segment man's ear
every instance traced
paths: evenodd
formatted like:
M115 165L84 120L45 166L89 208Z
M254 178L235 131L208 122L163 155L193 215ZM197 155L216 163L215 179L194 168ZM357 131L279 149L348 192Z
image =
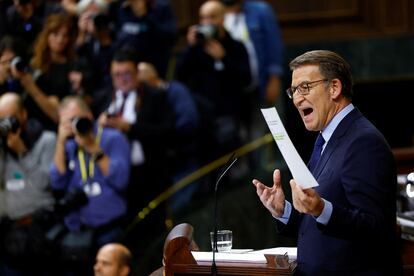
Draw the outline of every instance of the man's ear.
M340 80L335 78L336 79L331 80L331 84L330 91L332 99L337 99L341 94L342 96L342 84Z

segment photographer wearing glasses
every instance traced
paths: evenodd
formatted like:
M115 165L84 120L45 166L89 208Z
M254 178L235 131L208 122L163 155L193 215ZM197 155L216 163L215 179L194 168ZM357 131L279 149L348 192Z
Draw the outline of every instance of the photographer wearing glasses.
M54 202L53 196L50 192L50 184L48 170L53 157L56 138L54 133L43 130L39 122L28 118L28 114L19 95L14 93L5 93L0 98L0 214L3 218L1 238L2 254L1 258L5 261L6 265L17 272L28 272L32 273L44 271L46 260L51 257L44 234L53 221L51 214Z
M273 187L269 187L254 178L253 182L260 200L276 220L278 231L295 235L298 240L297 275L401 275L402 271L396 226L396 169L394 159L389 146L383 136L361 113L352 103L352 78L349 64L336 53L324 50L309 51L295 58L290 64L292 75L292 86L286 91L299 113L307 130L319 133L308 167L320 186L304 190L295 179L290 180L292 195L292 203L286 200L281 184L281 173L277 168L273 175Z

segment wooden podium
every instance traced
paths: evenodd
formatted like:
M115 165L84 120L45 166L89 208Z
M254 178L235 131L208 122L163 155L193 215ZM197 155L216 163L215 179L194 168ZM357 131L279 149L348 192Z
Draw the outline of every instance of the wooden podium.
M167 237L164 246L163 263L163 267L150 275L178 276L176 275L211 275L211 262L197 262L190 251L197 251L198 247L193 240L193 227L189 224L184 223L178 225L173 228ZM247 275L251 276L260 275L292 275L296 266L296 262L289 261L288 256L282 255L265 255L267 263L266 264L234 262L216 262L218 275Z

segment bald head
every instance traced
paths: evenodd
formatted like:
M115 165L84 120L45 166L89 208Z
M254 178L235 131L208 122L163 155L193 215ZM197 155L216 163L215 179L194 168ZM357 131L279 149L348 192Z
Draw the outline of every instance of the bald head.
M94 267L95 276L125 276L129 275L130 271L130 263L132 259L132 255L128 248L121 244L117 243L109 243L111 244L104 245L99 251L96 258L96 263Z
M17 94L12 92L7 92L0 97L0 110L4 110L3 109L8 107L9 106L14 106L12 107L20 111L23 107L22 101L21 97Z
M138 69L138 77L140 82L148 84L150 86L157 86L160 80L156 69L152 64L145 62L140 62L137 67Z
M210 24L218 26L222 26L224 22L225 8L225 6L219 1L213 0L212 0L205 2L200 8L199 14L200 18L200 23L203 24Z
M17 94L12 92L7 92L0 97L0 118L11 117L15 117L19 120L21 124L25 122L26 118L26 114L21 97Z

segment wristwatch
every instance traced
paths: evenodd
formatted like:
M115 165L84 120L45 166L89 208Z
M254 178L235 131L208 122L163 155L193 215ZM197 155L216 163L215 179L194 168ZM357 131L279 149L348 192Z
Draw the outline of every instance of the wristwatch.
M105 155L104 151L101 150L91 156L92 159L96 162L103 158Z

